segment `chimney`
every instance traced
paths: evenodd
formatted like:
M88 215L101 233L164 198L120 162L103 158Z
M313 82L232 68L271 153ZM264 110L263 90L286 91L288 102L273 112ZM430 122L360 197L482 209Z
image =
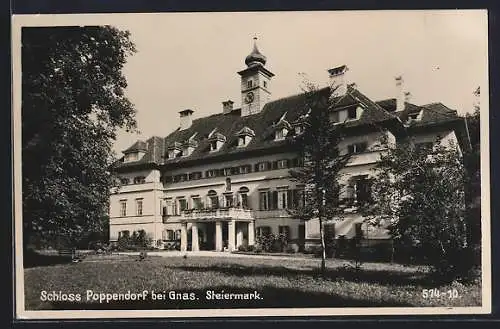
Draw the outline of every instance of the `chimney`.
M404 91L403 82L404 82L402 77L401 75L396 77L395 78L397 90L396 103L396 111L403 111L405 107L405 101L406 95Z
M334 95L337 96L342 96L346 94L347 90L347 83L345 75L348 70L348 69L346 65L341 65L343 66L336 67L328 70L330 81L330 88L332 88L332 90L335 90Z
M180 115L180 130L184 130L189 128L192 124L192 114L194 111L190 109L186 109L186 110L179 111Z
M404 92L404 100L405 102L409 102L411 98L411 93L409 92Z
M223 114L227 114L231 112L233 110L233 106L234 102L230 100L229 100L222 102L223 106Z

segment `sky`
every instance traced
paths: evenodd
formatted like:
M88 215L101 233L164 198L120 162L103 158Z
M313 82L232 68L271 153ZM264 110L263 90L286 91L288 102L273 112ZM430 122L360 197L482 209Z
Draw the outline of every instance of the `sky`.
M137 139L146 139L154 135L164 137L179 126L179 110L194 109L194 119L222 111L222 101L232 99L236 109L241 105L239 71L245 68L244 59L251 52L255 35L259 49L267 58L266 68L275 74L270 85L272 100L301 92L301 73L306 74L308 80L320 86L328 83L327 69L346 64L349 68L347 82L355 82L358 89L372 99L377 100L396 97L395 75L403 75L406 90L411 93L411 102L417 104L441 102L460 113L471 111L474 99L473 92L480 85L483 92L487 89L487 11L451 11L274 12L216 13L174 13L113 15L101 17L100 21L129 31L138 51L128 59L123 71L128 81L127 95L137 109L137 121L140 134L132 134L120 131L114 148L118 155Z

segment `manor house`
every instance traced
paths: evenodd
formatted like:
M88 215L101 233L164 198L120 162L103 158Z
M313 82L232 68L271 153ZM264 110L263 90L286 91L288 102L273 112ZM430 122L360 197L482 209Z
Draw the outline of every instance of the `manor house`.
M289 240L300 245L319 243L319 226L317 220L306 221L291 217L286 209L296 207L302 200L301 194L304 187L290 179L289 170L302 164L297 151L290 147L289 140L303 131L303 117L307 112L304 93L274 100L271 96L274 74L266 68L266 57L255 47L245 59L246 66L238 73L241 78L241 104L238 108L232 100L223 101L220 110L208 117L196 118L195 109L184 109L178 113L179 127L165 137L153 136L146 140L139 140L125 150L115 169L120 179L120 186L112 190L110 202L110 242L117 241L120 236L132 235L134 231L144 230L157 246L177 245L180 250L234 250L241 246L254 245L257 237L263 233L285 234ZM337 105L330 112L331 124L345 125L347 136L339 146L345 152L351 152L352 156L344 170L347 188L341 197L345 205L343 220L334 222L333 235L350 238L357 234L368 240L386 240L389 236L384 229L370 226L357 211L356 204L370 197L368 179L385 146L379 142L382 135L391 143L397 143L401 134L412 134L416 144L429 146L439 137L442 143L456 142L460 147L464 147L464 122L455 111L438 102L422 105L410 104L401 76L395 79L399 91L394 98L375 101L365 95L346 79L347 66L343 65L327 70L331 84L336 86ZM328 97L330 91L328 87L317 91Z

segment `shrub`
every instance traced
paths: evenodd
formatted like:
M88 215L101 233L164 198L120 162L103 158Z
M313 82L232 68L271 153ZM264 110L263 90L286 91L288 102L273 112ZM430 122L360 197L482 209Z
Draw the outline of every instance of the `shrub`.
M245 245L242 245L238 246L238 251L240 251L244 252L248 251L248 247Z
M286 250L288 245L288 236L285 234L283 233L279 233L275 238L275 243L273 244L274 248L273 249L278 252L282 252Z
M314 255L314 257L321 257L322 252L321 247L320 245L308 245L310 246L306 246L303 253L310 254Z
M266 252L270 252L274 250L276 248L275 244L276 240L275 235L271 233L267 233L269 234L263 234L258 236L257 239L257 243L260 247L262 251Z
M131 239L128 235L124 235L120 237L119 236L117 243L117 250L123 251L128 249L131 245Z
M255 251L255 245L250 245L247 247L248 251L252 252Z

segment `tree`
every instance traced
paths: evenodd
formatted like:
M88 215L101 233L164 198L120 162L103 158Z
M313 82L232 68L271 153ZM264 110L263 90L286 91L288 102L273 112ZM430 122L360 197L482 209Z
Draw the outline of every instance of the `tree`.
M406 137L383 153L375 169L376 179L373 183L372 190L374 202L364 209L364 213L372 223L388 226L398 252L405 250L414 256L419 255L432 266L436 273L443 278L450 278L460 274L466 264L464 257L467 251L464 189L466 181L466 174L461 155L454 144L444 145L438 140L432 145L422 146L414 143L411 137Z
M342 125L333 125L330 120L329 110L333 108L339 98L335 96L336 87L328 90L327 95L311 83L306 81L304 89L305 93L305 107L309 111L302 117L304 128L303 133L294 138L293 142L294 149L298 150L303 161L303 166L296 169L290 169L291 180L305 185L303 200L295 209L290 209L289 213L294 217L309 220L317 218L319 222L321 246L321 274L325 272L326 249L325 242L324 223L326 219L338 218L343 212L339 203L339 196L342 186L340 182L341 171L349 160L350 154L340 154L338 146L344 135Z
M468 179L466 192L467 200L467 217L469 226L468 239L470 244L480 246L481 232L481 214L480 210L481 194L481 175L480 171L481 167L480 142L480 105L479 101L475 101L473 113L465 113L464 120L467 130L468 136L470 139L470 149L464 150L464 162L467 172L467 177ZM480 89L479 87L474 91L474 95L479 99L480 93Z
M22 28L22 142L23 216L24 245L37 241L46 243L62 239L65 244L73 246L88 233L101 231L107 224L109 190L113 183L113 175L108 169L113 160L112 144L116 137L117 128L133 131L136 126L134 106L123 93L127 83L122 71L127 58L136 51L128 31L121 31L111 26L89 26L85 27L50 27Z

